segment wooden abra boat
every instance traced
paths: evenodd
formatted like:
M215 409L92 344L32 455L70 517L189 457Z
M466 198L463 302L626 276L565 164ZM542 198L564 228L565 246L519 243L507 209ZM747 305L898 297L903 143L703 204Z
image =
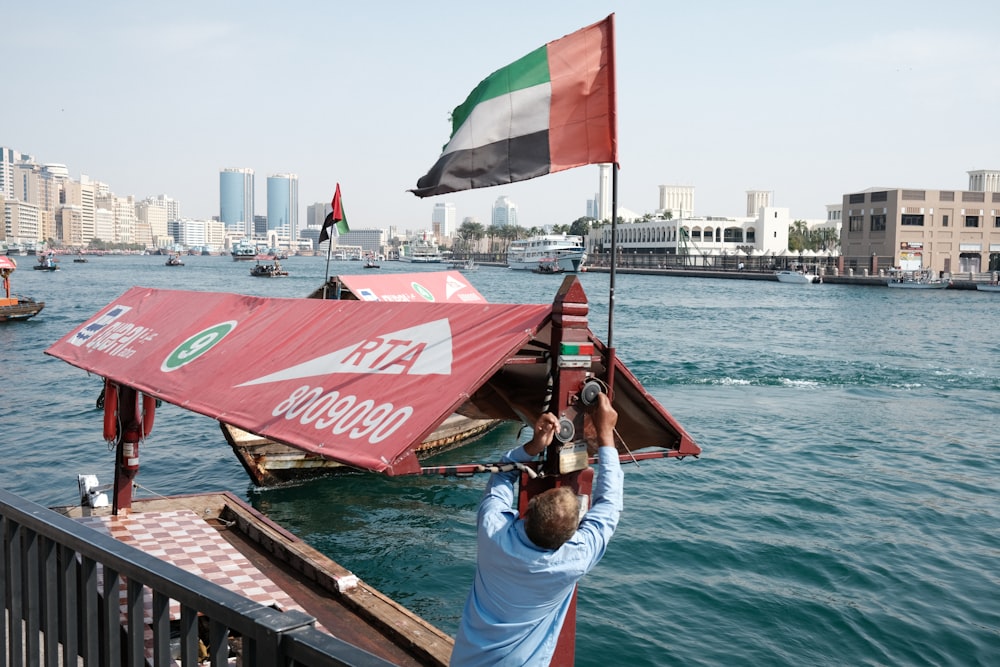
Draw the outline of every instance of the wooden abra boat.
M308 298L321 299L409 302L435 301L465 303L485 303L486 299L456 271L378 275L345 275L331 277L327 283L310 294ZM219 422L223 434L253 483L263 487L349 470L342 462L317 454L310 453L251 433L224 422ZM415 454L420 459L470 443L500 424L501 420L480 418L456 414L450 416L432 433L416 447Z
M12 256L0 255L0 276L3 282L4 297L0 299L0 322L8 321L25 320L37 315L45 306L44 302L37 301L32 298L18 295L11 295L10 288L10 276L16 268L16 262Z
M254 277L285 277L289 275L288 271L283 269L276 257L272 264L262 264L258 261L256 265L250 269L250 275Z

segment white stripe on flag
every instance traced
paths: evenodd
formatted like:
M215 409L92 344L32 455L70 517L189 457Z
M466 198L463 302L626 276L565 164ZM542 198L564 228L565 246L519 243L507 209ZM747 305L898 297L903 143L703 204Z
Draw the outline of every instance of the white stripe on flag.
M475 108L445 148L442 155L458 151L476 148L511 138L548 130L550 121L551 84L546 82L480 103Z

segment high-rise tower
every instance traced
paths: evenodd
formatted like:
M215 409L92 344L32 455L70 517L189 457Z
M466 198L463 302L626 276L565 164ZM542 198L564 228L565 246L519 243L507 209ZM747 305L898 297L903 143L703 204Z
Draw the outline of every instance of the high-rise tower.
M275 174L267 176L267 230L279 230L282 234L287 233L289 240L294 241L298 239L298 178L296 174Z
M432 229L438 238L450 236L456 231L456 216L457 216L455 204L450 202L435 203L432 213Z
M238 231L249 237L253 237L254 199L254 170L246 168L226 168L220 171L220 220L232 231Z
M499 196L493 207L492 214L492 225L496 226L511 225L518 226L518 210L517 205L510 200L507 196Z

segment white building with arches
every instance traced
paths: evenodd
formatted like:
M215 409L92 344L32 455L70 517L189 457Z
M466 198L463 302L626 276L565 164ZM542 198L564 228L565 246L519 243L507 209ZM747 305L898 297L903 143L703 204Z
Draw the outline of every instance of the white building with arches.
M789 227L793 222L788 208L765 206L759 209L756 217L731 218L727 217L683 217L676 219L657 219L620 224L616 227L618 253L686 254L719 256L725 254L750 253L757 255L780 255L787 253ZM611 245L611 224L591 230L586 242L589 253L609 252Z

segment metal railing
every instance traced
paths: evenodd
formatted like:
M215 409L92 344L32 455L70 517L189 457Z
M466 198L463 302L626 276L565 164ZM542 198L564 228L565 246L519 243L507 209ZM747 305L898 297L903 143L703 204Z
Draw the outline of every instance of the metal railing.
M318 667L392 664L315 628L315 618L297 610L282 612L248 599L5 490L0 490L0 600L4 601L7 622L0 623L0 667L27 665L76 665L114 667L125 665L228 665L231 637L240 637L243 666L314 665ZM144 622L145 588L152 593L152 623ZM180 603L180 621L170 621L170 601ZM203 661L199 663L199 626L202 631L201 653ZM121 590L125 591L125 605L121 601Z

